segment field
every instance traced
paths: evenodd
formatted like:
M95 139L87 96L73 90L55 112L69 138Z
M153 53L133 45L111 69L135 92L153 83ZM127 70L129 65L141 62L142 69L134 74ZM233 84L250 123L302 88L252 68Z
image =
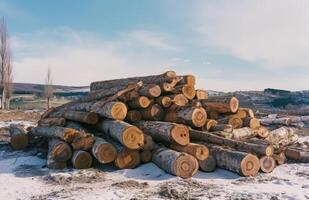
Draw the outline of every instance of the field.
M225 170L219 169L211 173L198 172L193 178L187 179L183 179L172 176L166 173L157 167L152 163L142 165L135 169L117 170L112 166L104 166L96 165L93 169L81 170L68 170L54 171L46 168L46 152L43 152L38 149L29 149L22 151L12 151L8 143L8 127L10 123L22 123L26 126L34 125L38 119L42 111L38 110L25 110L23 111L2 111L0 114L1 123L0 164L0 183L6 183L1 185L0 199L30 199L34 200L53 199L156 199L273 199L309 199L309 164L295 164L289 163L279 166L271 174L259 174L256 178L249 177L245 178ZM309 142L309 135L307 129L303 129L301 140L304 142Z

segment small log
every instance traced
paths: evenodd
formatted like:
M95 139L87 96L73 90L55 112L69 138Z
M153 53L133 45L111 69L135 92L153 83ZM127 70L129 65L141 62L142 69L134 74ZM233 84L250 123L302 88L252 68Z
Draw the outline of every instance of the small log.
M207 116L211 119L218 120L220 116L220 114L216 111L207 111Z
M120 169L131 169L135 168L141 163L140 154L138 150L132 150L125 148L120 144L115 142L112 142L112 144L116 147L118 154L117 152L117 156L114 162L115 166Z
M92 112L88 112L74 111L60 111L52 113L48 116L53 117L63 117L66 119L83 123L90 124L95 124L98 122L98 118L99 119L97 114Z
M251 129L247 127L242 127L244 128L234 129L233 130L233 139L240 140L246 138L251 138L256 136L256 132Z
M110 119L114 119L121 120L125 119L125 118L127 114L127 108L125 104L121 102L108 102L101 107L94 110L92 111L102 116ZM97 121L96 122L97 124Z
M158 104L154 104L152 105L147 108L143 109L139 109L140 113L141 113L142 117L143 120L147 120L160 121L164 116L164 111Z
M143 150L140 152L140 156L141 162L146 163L150 162L151 161L152 153L151 151L147 150Z
M93 159L92 158L91 154L85 151L80 150L73 152L72 161L73 167L77 169L87 169L91 167Z
M75 150L87 150L91 149L91 148L95 141L95 139L94 135L88 133L84 133L82 137L75 139L71 144L72 148Z
M141 120L142 118L142 116L140 112L136 110L130 110L130 112L129 110L125 119L125 121L129 123L133 123Z
M144 134L144 144L142 149L145 150L147 150L152 151L155 147L155 143L150 135Z
M243 121L243 126L249 127L253 129L259 128L260 127L260 123L259 119L255 118L254 118L247 117L242 119Z
M10 135L10 141L11 147L15 150L19 150L27 147L29 142L28 134L27 134L25 129L21 126L16 124L11 124L10 127L9 131Z
M220 146L214 145L209 145L208 143L209 150L210 148L210 153L214 156L217 162L217 166L221 168L225 169L238 173L239 175L246 176L256 176L260 168L260 163L258 157L252 154L233 150L224 148Z
M231 139L233 138L233 134L230 132L218 131L214 131L216 132L210 132L213 134L224 138Z
M176 86L172 92L175 94L183 94L186 98L191 100L192 99L194 98L196 93L195 94L195 90L194 86L186 85L180 85Z
M284 152L280 152L282 153L274 154L272 156L275 160L277 165L281 165L285 163L286 161L286 157Z
M290 118L286 117L284 118L262 118L259 120L261 124L266 126L271 125L290 125L292 122Z
M53 160L49 154L48 153L47 160L46 164L49 169L63 169L67 167L67 162L60 162L54 160L54 158Z
M254 154L261 156L265 155L269 156L273 155L273 151L274 151L273 147L271 145L255 144L250 143L241 141L233 140L225 138L206 132L190 129L190 139L198 141L201 141L230 147L235 149L239 151L242 151Z
M171 92L173 91L175 86L181 81L181 78L180 77L177 77L173 78L170 82L166 82L159 84L160 86L162 91L165 92Z
M253 130L257 135L259 138L265 138L269 136L270 132L266 127L262 126L258 127L260 128L253 129Z
M288 147L285 151L285 155L287 159L292 160L298 162L305 163L309 163L309 151L304 149L299 149L291 147Z
M231 133L233 132L233 126L229 124L219 124L209 130L211 132L216 132L221 131Z
M232 125L233 129L242 128L243 126L243 120L240 118L232 116L234 117L231 117L228 116L217 120L219 122L217 123L224 124L228 124Z
M58 139L50 139L48 143L48 148L49 154L48 152L50 159L51 159L57 162L65 162L69 160L71 158L72 154L72 150L70 146L65 142Z
M149 107L149 106L151 102L148 97L143 96L139 96L141 97L138 97L134 99L131 101L127 102L127 105L130 107L128 108L134 109L145 108Z
M237 112L231 116L234 116L242 119L246 117L254 118L254 113L252 109L246 108L239 108Z
M296 123L305 122L309 122L309 116L289 116L290 120L291 118L291 123Z
M150 135L155 141L158 141L170 143L175 143L181 145L185 145L189 144L189 131L187 127L183 125L168 122L152 121L140 121L135 123L135 125L145 132L145 133Z
M152 156L152 161L159 167L169 173L176 176L183 178L189 178L193 176L198 170L198 163L196 159L192 156L188 154L180 152L175 151L164 147L159 147L154 150Z
M202 130L207 130L208 131L212 130L217 126L218 122L216 120L210 119L206 119L206 123L205 124L202 128Z
M276 166L276 162L274 158L270 156L264 156L260 158L260 170L265 173L269 173L273 171Z
M268 143L272 144L275 148L279 148L282 146L287 146L291 144L293 144L298 141L298 136L296 133L296 129L288 127L281 127L270 132L269 136L266 138L265 139Z
M66 122L66 119L62 117L56 117L54 118L46 118L39 120L38 125L41 126L65 126Z
M195 98L200 100L204 100L208 99L208 95L206 91L204 90L198 89L197 91L196 89L196 94Z
M191 86L195 86L196 80L195 76L193 75L186 75L182 76L178 76L180 79L179 84L186 84Z
M114 161L117 155L117 151L115 147L113 145L102 138L96 137L95 143L93 144L92 149L92 155L97 159L99 163L106 164Z
M111 120L107 119L102 121L97 124L97 129L107 134L119 142L127 148L130 149L138 149L142 147L144 143L144 135L142 131L136 127L125 122L117 120Z
M88 131L84 126L77 122L71 121L67 121L66 125L65 126L66 128L70 128L74 129L78 131L84 132L88 132Z
M158 104L164 108L166 108L170 107L172 103L172 99L170 97L166 96L161 96L155 99L155 103Z
M208 158L204 160L200 160L198 161L199 163L199 169L202 171L207 172L211 172L215 171L217 164L215 159L214 156L213 157L210 153L208 157Z
M207 110L214 111L216 111L220 113L236 113L238 109L239 105L239 102L237 98L235 97L223 97L217 96L219 97L210 97L206 100L200 100L200 103L201 101L203 107Z
M184 105L188 104L189 100L182 94L173 94L169 95L166 95L171 98L172 103L178 106L186 106Z
M139 90L139 93L140 95L145 96L151 98L159 97L161 94L161 89L159 85L153 84L145 84L147 85L143 85Z
M175 144L171 144L169 147L174 150L176 151L183 152L187 153L193 156L198 160L204 160L208 158L209 152L208 148L205 145L193 143L189 143L188 145L184 146L179 145Z

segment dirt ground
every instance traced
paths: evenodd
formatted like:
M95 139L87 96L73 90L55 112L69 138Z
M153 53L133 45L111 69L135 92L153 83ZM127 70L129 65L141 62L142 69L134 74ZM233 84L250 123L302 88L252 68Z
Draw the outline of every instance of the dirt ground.
M169 175L152 163L144 164L135 169L117 170L111 165L100 165L96 164L93 168L85 170L75 170L71 169L61 170L49 170L46 166L46 154L38 149L29 148L22 151L13 151L9 145L8 140L2 138L0 145L0 181L1 185L0 198L5 200L16 199L20 200L27 199L33 200L72 199L85 199L89 200L96 199L163 199L255 199L309 199L309 164L302 164L288 163L277 167L272 173L266 174L261 173L256 177L241 177L234 173L225 170L219 169L211 173L198 172L195 176L189 179L183 179ZM27 126L34 124L38 117L41 111L35 111L32 113L26 113L1 113L0 118L4 120L4 115L12 117L12 119L6 119L6 122L15 123L23 123ZM303 131L302 134L303 141L308 141L309 135L308 131ZM7 132L3 129L2 135L7 135ZM32 120L28 121L30 115ZM10 123L4 123L5 126Z

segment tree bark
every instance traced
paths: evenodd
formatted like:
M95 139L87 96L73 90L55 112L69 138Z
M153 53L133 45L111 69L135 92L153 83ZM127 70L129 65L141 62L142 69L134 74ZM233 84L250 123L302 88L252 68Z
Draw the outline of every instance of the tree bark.
M158 104L154 104L152 105L147 108L143 109L139 109L140 114L141 112L142 118L143 120L160 121L164 116L164 111Z
M285 151L285 155L287 159L303 163L309 163L309 151L304 149L300 149L293 147L288 147Z
M255 131L258 137L263 139L264 138L268 137L270 133L268 129L266 127L262 126L258 127L260 128L253 129L254 133Z
M117 151L115 147L113 145L102 138L98 137L97 136L94 145L93 143L92 150L92 155L97 159L99 163L106 164L114 161L117 155Z
M215 158L210 153L207 159L198 161L199 163L199 169L202 171L207 172L211 172L215 171L217 165L216 162Z
M276 162L274 158L270 156L264 156L260 158L260 168L262 172L267 173L271 173L274 169L276 166Z
M196 79L194 75L186 75L182 76L177 76L181 78L180 79L179 84L187 84L191 86L195 86L196 82Z
M152 161L159 167L169 173L176 176L183 178L189 178L193 176L198 170L198 163L196 159L192 156L188 154L180 152L175 151L164 147L157 147L153 152L152 157Z
M209 130L210 132L214 132L221 131L231 133L233 132L233 126L228 124L219 124Z
M85 151L81 150L78 150L73 153L72 160L73 167L77 169L87 169L91 167L93 159L92 158L91 154Z
M190 129L190 139L198 141L200 141L212 143L218 145L228 146L235 149L239 151L242 151L254 154L261 156L265 155L269 156L273 155L273 148L271 145L255 144L239 141L223 138L207 132L198 131L196 130Z
M97 125L97 129L111 136L111 137L119 142L127 148L130 149L138 149L142 147L144 143L144 135L142 131L135 126L129 124L125 122L117 120L109 120L107 119L100 122Z
M60 162L56 161L55 160L51 158L50 154L48 154L47 158L47 162L46 164L49 169L63 169L67 167L67 162L62 162L64 161Z
M149 107L149 106L151 102L149 98L144 96L140 96L136 98L135 98L132 100L128 102L127 103L128 107L131 109L136 109L145 108Z
M188 104L189 100L182 94L166 94L166 96L170 97L173 104L174 104L178 106L186 106L184 105Z
M197 159L198 161L207 159L209 154L209 150L208 149L205 145L193 143L189 143L188 145L184 146L179 145L175 144L171 144L169 147L175 151L184 152L191 155Z
M65 162L69 160L72 156L72 150L68 143L65 142L58 139L52 138L54 139L50 139L48 143L49 149L49 153L50 159L51 159L57 162Z
M243 126L249 127L253 129L259 128L260 127L260 123L259 119L255 118L254 118L247 117L243 118Z
M142 118L142 116L140 112L136 110L130 110L130 112L129 110L125 119L125 121L129 123L133 123L141 120Z
M161 94L161 89L159 85L155 84L146 84L142 86L139 90L139 94L143 96L145 96L151 98L159 97Z
M261 124L266 126L271 125L290 125L292 123L290 118L286 117L284 118L262 118L259 120Z
M242 139L255 137L257 135L255 131L247 127L242 127L244 128L234 129L233 130L233 139L237 140L241 140Z
M215 158L217 162L217 166L224 169L238 173L239 175L246 176L256 176L260 168L260 164L259 160L255 155L248 153L233 150L224 148L220 146L214 145L208 145L210 144L206 145L209 147L210 152Z
M176 86L172 92L172 93L177 94L183 94L186 98L191 100L192 99L194 98L196 93L195 92L195 88L194 86L186 85L179 85L177 86Z
M135 123L135 125L144 131L145 133L150 135L155 141L171 143L182 145L186 145L189 144L189 131L187 127L183 125L168 122L152 121L140 121Z
M39 120L38 125L41 126L61 126L61 127L65 126L66 122L66 119L62 117L49 117L51 118L47 118Z
M127 108L125 104L121 102L107 102L107 103L102 106L102 107L94 109L93 111L101 116L111 119L115 119L120 120L126 119L125 118L127 114Z
M16 124L11 124L10 127L9 131L10 135L10 141L11 147L15 150L19 150L27 147L29 142L28 134L27 134L25 129L21 126Z
M97 114L92 112L88 112L74 111L57 111L59 112L55 112L48 115L51 117L63 117L66 119L83 123L90 124L95 124L97 123L99 118Z
M155 143L150 135L144 134L144 144L142 149L145 150L147 150L152 151L155 147Z
M216 111L220 113L236 113L239 107L239 102L237 98L235 97L223 97L219 96L217 97L210 97L206 100L200 100L200 101L205 109L211 111Z
M147 150L141 150L140 155L141 162L146 163L150 162L151 161L152 153L151 151Z
M233 129L242 128L243 126L243 120L241 118L235 117L225 116L227 117L221 118L217 120L219 124L227 124L232 125Z

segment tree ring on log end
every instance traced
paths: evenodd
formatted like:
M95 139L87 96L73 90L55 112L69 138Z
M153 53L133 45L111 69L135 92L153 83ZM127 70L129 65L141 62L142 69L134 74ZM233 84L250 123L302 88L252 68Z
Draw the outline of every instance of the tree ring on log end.
M273 171L275 167L276 166L275 161L272 157L268 156L265 156L261 158L260 161L261 171L266 172L264 173L269 173Z
M185 84L182 88L183 95L187 98L189 99L193 99L195 96L196 92L194 86L186 85Z
M96 155L99 162L103 164L109 163L115 160L115 159L117 155L117 151L115 147L111 144L107 143L108 144L101 145L98 149Z
M242 159L241 164L241 174L245 176L256 176L260 168L260 163L259 159L255 156L251 154L248 154Z
M145 96L141 96L138 98L139 104L141 107L142 108L146 108L150 105L151 101Z
M115 165L120 169L122 169L127 168L125 169L135 168L140 162L140 155L138 151L130 150L124 150L120 152L119 152L115 160Z
M255 129L255 128L259 128L260 126L260 121L256 118L252 118L250 121L250 125L249 123L250 128Z
M231 117L228 122L228 124L232 125L233 130L234 129L241 128L243 125L243 120L237 117Z
M209 150L206 146L202 145L201 144L199 148L196 148L195 157L199 160L204 160L208 158L209 154Z
M237 111L239 107L239 102L237 98L233 97L230 99L230 108L232 113L238 112Z
M156 85L153 85L149 90L149 94L153 97L159 97L161 94L161 90L160 86Z
M24 134L18 134L20 135L15 135L12 137L11 138L11 145L14 150L17 150L22 149L28 146L28 141L29 143L28 136Z
M182 94L178 94L174 96L173 101L176 105L180 106L184 106L188 103L188 99Z
M79 151L75 153L74 154L74 155L72 159L73 162L72 162L75 168L78 169L86 169L91 167L92 163L92 157L88 152L84 151Z
M111 110L112 118L114 119L121 120L125 119L125 118L127 114L127 108L125 104L121 102L116 102L113 106Z
M274 150L273 146L269 145L269 147L268 145L265 151L265 155L267 156L269 156L273 155L274 151Z
M51 153L52 157L55 161L61 162L66 161L70 159L72 155L72 151L70 147L65 143L59 143L57 144L53 147L53 148Z
M129 149L138 149L143 146L144 142L144 135L142 131L136 127L134 126L130 126L123 132L123 136L122 140L124 145Z
M192 122L195 127L201 127L205 125L207 119L207 115L206 111L202 108L197 108L193 111L192 116Z
M180 145L186 146L185 145L189 144L189 131L188 127L185 126L180 124L175 124L171 131L171 137L174 142Z
M188 178L193 176L197 171L199 166L197 161L193 156L183 153L177 158L173 167L173 172L174 172L176 176L178 176L182 178Z

